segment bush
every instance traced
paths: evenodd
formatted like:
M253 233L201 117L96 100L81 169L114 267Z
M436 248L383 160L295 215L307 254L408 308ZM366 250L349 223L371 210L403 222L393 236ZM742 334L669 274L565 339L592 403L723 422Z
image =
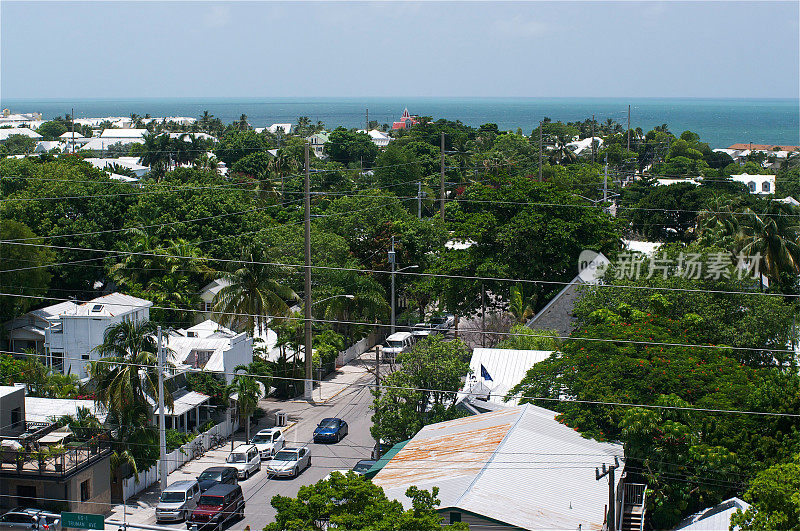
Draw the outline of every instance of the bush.
M204 371L199 373L191 373L187 375L187 384L186 386L189 391L193 391L205 394L210 396L212 405L219 406L227 406L227 402L225 399L225 393L226 387L224 382L212 374Z
M186 433L173 429L168 429L166 432L166 452L169 453L182 446L196 437L192 434Z
M200 428L200 432L202 433L207 431L214 427L216 424L214 421L209 419L209 420L204 423Z

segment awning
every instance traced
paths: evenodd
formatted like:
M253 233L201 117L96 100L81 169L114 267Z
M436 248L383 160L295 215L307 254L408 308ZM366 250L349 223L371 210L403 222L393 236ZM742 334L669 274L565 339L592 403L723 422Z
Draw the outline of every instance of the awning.
M55 444L62 443L64 439L65 439L74 433L70 429L65 426L51 432L38 439L37 443L44 444Z
M173 409L165 408L165 414L172 416L180 416L194 409L199 406L204 404L210 400L210 396L201 393L190 391L180 395L173 396ZM156 415L158 412L158 408L156 407Z
M391 447L368 471L364 473L364 476L369 479L373 478L396 454L400 452L411 439L402 441Z

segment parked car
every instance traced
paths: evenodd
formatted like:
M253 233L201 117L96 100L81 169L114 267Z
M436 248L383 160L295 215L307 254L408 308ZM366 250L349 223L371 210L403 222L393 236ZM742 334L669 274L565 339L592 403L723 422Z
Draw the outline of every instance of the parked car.
M439 332L439 330L435 328L429 323L421 322L413 325L411 332L415 342L435 334Z
M407 332L396 332L390 335L386 340L386 345L383 349L383 358L394 358L401 353L409 351L413 345L413 337L411 333Z
M371 453L371 459L376 461L380 459L380 457L384 455L390 448L391 450L392 445L386 443L381 439L379 443L377 441L374 446Z
M217 484L206 491L201 495L197 506L192 512L190 517L186 522L187 530L196 525L198 529L210 528L219 531L223 529L226 522L234 517L244 518L245 502L240 485L222 484Z
M281 429L277 428L267 428L259 431L252 437L251 444L255 445L259 451L262 460L268 460L278 451L282 449L285 445L285 438Z
M266 466L267 472L270 477L279 476L297 477L300 472L311 465L311 457L309 449L305 447L299 448L291 447L293 448L285 448L277 452L270 462Z
M370 459L363 459L358 461L354 467L353 467L352 471L358 474L363 475L372 468L372 466L378 461Z
M28 508L18 508L5 513L0 518L0 529L5 530L46 531L61 531L61 519L57 516L46 514L43 510Z
M261 457L258 448L254 445L241 445L229 454L226 459L227 464L237 469L239 479L248 479L251 475L261 471Z
M348 434L349 430L347 423L343 420L338 418L324 418L315 429L313 435L313 439L315 443L320 442L339 442L342 438Z
M442 315L435 315L430 318L430 321L434 328L444 332L454 326L455 320L454 315L450 314L446 314Z
M158 504L155 510L156 519L157 523L169 521L182 521L186 520L196 506L200 496L200 487L198 481L194 480L184 480L173 483L163 490Z
M229 466L218 466L208 468L201 473L197 479L202 493L218 483L235 485L238 484L238 471L235 467Z

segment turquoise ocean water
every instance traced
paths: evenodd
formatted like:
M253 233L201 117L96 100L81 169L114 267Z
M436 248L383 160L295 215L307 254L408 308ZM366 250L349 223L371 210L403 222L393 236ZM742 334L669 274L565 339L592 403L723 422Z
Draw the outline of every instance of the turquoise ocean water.
M646 131L665 122L675 134L690 129L715 148L738 142L800 145L800 101L796 99L759 99L603 98L228 98L185 99L181 98L148 99L93 99L58 100L0 99L0 106L16 112L41 112L46 119L67 113L74 107L76 117L126 116L132 114L159 116L199 116L206 109L227 124L246 114L252 126L260 127L274 123L296 122L299 116L308 116L313 122L322 121L328 126L363 127L367 108L371 119L383 124L398 120L405 106L413 114L458 120L472 126L495 122L503 131L520 129L528 135L543 117L564 121L584 120L594 115L600 123L610 118L624 125L627 119L627 106L631 104L631 125Z

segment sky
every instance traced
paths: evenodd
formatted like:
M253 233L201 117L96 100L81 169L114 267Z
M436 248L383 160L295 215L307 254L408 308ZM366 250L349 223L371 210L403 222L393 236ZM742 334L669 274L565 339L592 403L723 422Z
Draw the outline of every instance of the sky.
M340 2L20 2L0 1L0 97L11 98L293 97L645 97L797 98L799 90L800 38L798 2L529 2L513 3L481 2L382 2L362 3Z

